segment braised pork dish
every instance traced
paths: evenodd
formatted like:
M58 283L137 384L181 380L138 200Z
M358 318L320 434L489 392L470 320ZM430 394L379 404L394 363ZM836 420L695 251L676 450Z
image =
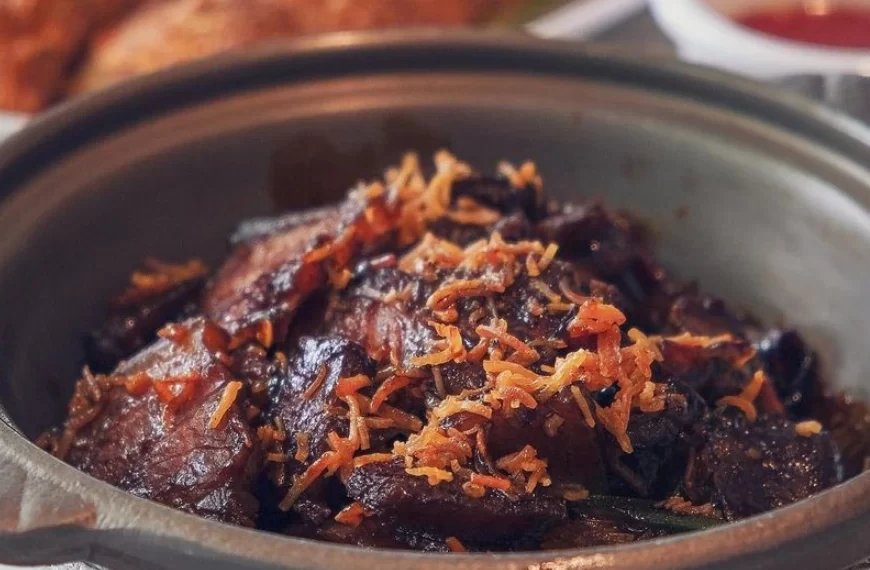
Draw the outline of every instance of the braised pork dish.
M439 551L491 551L551 549L625 543L713 526L791 504L836 484L864 469L866 433L854 417L865 412L844 397L824 394L815 354L794 330L766 328L691 284L678 281L655 260L643 225L596 202L561 204L548 199L535 164L500 165L496 176L485 176L443 151L431 170L411 154L377 181L358 185L337 205L244 222L231 237L228 257L212 274L198 261L176 264L148 261L110 305L104 325L87 337L88 364L75 386L65 424L39 438L45 449L86 473L142 497L211 519L285 534L364 546Z

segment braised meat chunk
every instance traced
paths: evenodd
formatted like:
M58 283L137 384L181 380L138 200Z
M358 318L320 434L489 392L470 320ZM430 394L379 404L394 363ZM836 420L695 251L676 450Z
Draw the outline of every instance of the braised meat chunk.
M502 544L532 532L538 531L566 517L564 502L550 497L510 496L491 489L478 498L469 496L457 480L437 485L430 485L426 478L408 474L400 460L388 462L372 463L354 470L347 482L348 494L368 509L397 522L422 530L428 530L442 536L454 536L469 542Z
M287 439L281 446L294 461L288 464L277 462L272 468L271 482L285 495L282 501L286 511L292 505L305 518L319 518L324 507L329 512L324 480L317 479L327 471L334 470L346 452L343 446L353 432L358 435L360 427L348 413L352 411L360 414L360 405L367 409L371 400L345 387L351 385L358 389L357 381L364 380L368 385L368 379L374 375L374 364L361 347L341 337L302 337L289 355L288 370L278 385L270 411L274 423L280 426ZM368 449L379 444L382 431L371 430L364 426L366 441L359 446ZM323 458L333 456L337 459L329 465ZM297 503L300 496L305 500Z
M330 282L339 283L346 281L348 273L346 266L357 254L376 251L387 238L383 234L389 230L385 219L387 206L383 194L369 198L363 190L351 194L346 202L334 208L321 210L311 215L277 222L261 233L251 232L248 239L240 238L233 252L218 271L205 294L203 309L205 314L233 333L266 323L274 330L277 340L282 340L296 311L314 293Z
M710 421L705 436L706 442L701 446L689 472L686 491L694 501L703 503L711 501L719 506L729 519L741 518L787 505L816 493L842 481L843 472L839 462L839 453L828 434L821 432L821 425L813 420L797 424L781 418L762 416L750 423L743 414L716 414Z
M72 399L66 424L41 439L46 448L84 471L135 494L211 518L285 534L366 547L412 549L432 552L524 550L621 544L714 526L800 501L843 480L867 455L859 430L844 429L844 419L859 412L830 413L830 406L816 406L820 373L816 355L795 331L770 331L693 284L680 282L656 261L647 234L639 223L598 203L563 205L547 200L535 164L501 165L497 177L482 176L447 152L439 152L430 177L414 154L375 182L358 184L339 205L244 222L230 239L231 252L210 278L200 264L171 265L151 262L148 271L134 274L131 287L112 302L105 324L89 337L89 356L100 375L86 369ZM835 431L812 415L823 409ZM845 441L848 471L837 443Z
M253 495L253 481L260 468L261 459L255 443L256 434L251 428L242 405L246 388L244 381L235 380L229 368L206 345L213 325L200 319L171 327L172 339L162 339L119 366L111 376L93 376L87 369L70 404L70 417L57 440L58 454L83 471L137 495L207 517L248 526L254 525L258 505Z
M88 363L92 370L98 372L109 372L121 361L156 340L157 331L167 323L193 316L198 311L199 299L206 281L207 269L203 264L195 260L182 264L170 264L154 260L146 260L146 270L133 273L130 287L111 301L105 321L99 329L90 332L86 340L86 350Z
M613 448L608 448L608 466L610 474L611 491L632 496L649 497L661 496L676 488L685 471L688 457L694 448L695 428L707 414L707 404L693 389L676 382L668 382L661 387L664 403L660 411L632 415L626 431L634 449L630 454Z

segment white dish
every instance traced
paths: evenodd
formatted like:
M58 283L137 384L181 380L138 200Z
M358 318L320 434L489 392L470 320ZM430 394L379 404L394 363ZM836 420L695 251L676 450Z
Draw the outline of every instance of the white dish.
M537 36L550 39L562 38L567 39L586 39L606 30L624 20L641 11L646 4L646 0L576 0L567 4L540 17L525 26L526 31Z
M835 48L788 41L743 27L733 21L734 15L767 8L776 9L807 6L810 1L823 8L830 5L853 6L870 9L870 0L649 0L651 10L657 22L675 44L681 57L692 62L717 67L763 79L771 79L800 74L853 74L870 76L870 50Z
M4 111L0 111L0 140L7 138L24 126L30 116L24 114Z

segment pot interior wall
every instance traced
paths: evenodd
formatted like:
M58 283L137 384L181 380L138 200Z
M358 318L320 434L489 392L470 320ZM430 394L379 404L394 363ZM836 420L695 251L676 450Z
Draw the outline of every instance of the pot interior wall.
M494 169L497 160L537 160L552 196L562 199L597 197L639 213L654 226L663 259L679 276L698 279L703 287L755 312L764 322L797 325L822 353L828 374L839 385L861 392L870 382L870 359L865 357L870 307L863 295L870 286L870 216L840 188L865 201L870 183L864 170L782 130L749 121L732 112L629 87L577 80L500 76L488 78L442 74L419 77L386 77L325 81L233 97L171 114L116 134L51 166L0 209L0 400L9 417L29 437L60 420L80 363L82 333L99 321L106 298L119 289L140 260L149 255L172 260L200 257L214 265L224 252L227 233L239 219L334 200L359 177L371 177L412 147L427 155L445 145L481 169Z

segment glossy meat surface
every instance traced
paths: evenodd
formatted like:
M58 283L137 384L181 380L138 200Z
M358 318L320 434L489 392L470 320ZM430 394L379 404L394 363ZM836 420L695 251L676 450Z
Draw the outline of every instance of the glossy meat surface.
M340 378L374 374L374 364L360 346L340 337L302 337L288 354L289 364L285 375L281 377L270 410L271 415L279 421L288 435L288 442L283 446L295 461L286 465L274 465L271 483L281 495L286 494L294 479L330 450L330 433L347 438L349 429L342 399L335 394ZM318 523L330 514L327 482L320 481L306 491L305 500L296 504L294 509L304 519ZM373 445L377 446L379 434L373 433Z
M413 525L416 529L433 531L436 535L455 536L462 540L483 543L503 544L531 532L537 531L565 518L568 514L562 501L547 498L511 497L502 493L491 491L479 498L469 497L457 482L432 486L425 479L407 474L401 462L371 464L354 470L347 483L348 495L368 508L390 519Z
M203 322L191 322L183 341L161 340L119 366L114 377L122 380L117 386L86 374L76 392L88 398L96 417L76 433L65 457L72 465L134 494L206 517L253 527L258 504L249 489L260 465L260 456L254 444L256 436L250 427L240 403L234 402L218 425L210 426L211 419L226 388L235 376L202 344ZM169 393L161 397L158 386Z
M282 311L292 313L304 297L311 293L325 276L321 268L304 260L306 254L323 242L334 239L342 219L340 210L334 209L290 225L275 233L258 236L238 244L216 275L206 293L203 303L203 312L230 330Z
M742 518L793 503L843 481L843 471L839 464L839 452L828 434L800 435L788 420L763 416L754 423L748 423L743 416L717 415L709 424L705 439L691 468L687 486L688 495L701 502L714 501L721 506L728 519Z
M96 372L109 372L122 360L134 354L157 338L157 333L167 322L178 321L195 314L198 310L199 301L206 281L207 267L196 261L185 264L174 265L148 260L146 270L134 273L130 287L111 301L103 325L90 333L86 339L86 353L89 366Z
M394 267L373 269L367 266L358 282L351 284L334 309L324 328L357 342L366 348L367 352L382 362L398 362L402 368L413 368L413 360L429 353L439 337L428 323L437 317L426 306L426 301L439 286L467 276L460 272L437 275L430 279L410 275ZM463 428L476 425L487 430L488 450L493 457L505 456L530 443L551 465L550 473L555 485L578 484L597 490L605 489L598 434L588 424L567 388L535 410L496 410L490 421L482 422L480 417L459 417ZM483 324L502 319L509 323L510 333L524 343L541 343L536 350L544 360L552 361L558 351L585 342L584 338L572 338L567 329L574 316L571 311L547 312L542 309L549 301L547 295L563 287L581 294L589 294L589 285L581 282L574 266L554 261L537 279L521 277L502 294L493 297L490 303L478 298L457 303L458 317L454 324L459 328L469 348L476 346L484 339L475 329ZM445 364L439 367L445 395L455 395L467 390L481 389L486 384L486 375L480 365L466 362ZM421 381L426 390L424 397L434 405L440 400L433 378ZM547 421L559 417L558 437L547 434ZM565 439L573 444L565 447Z
M675 280L654 258L647 234L637 222L598 203L560 205L548 201L534 165L501 165L498 176L485 177L443 151L428 179L414 155L376 182L355 187L339 205L244 222L230 239L231 252L206 282L201 265L150 263L150 271L134 274L131 287L112 303L105 325L90 336L91 363L106 374L83 373L64 426L40 443L84 471L135 494L211 518L297 536L361 546L442 552L574 548L627 543L705 528L791 504L842 481L867 457L866 434L846 424L860 410L853 404L837 413L819 405L819 370L816 356L795 330L768 330L692 284Z

